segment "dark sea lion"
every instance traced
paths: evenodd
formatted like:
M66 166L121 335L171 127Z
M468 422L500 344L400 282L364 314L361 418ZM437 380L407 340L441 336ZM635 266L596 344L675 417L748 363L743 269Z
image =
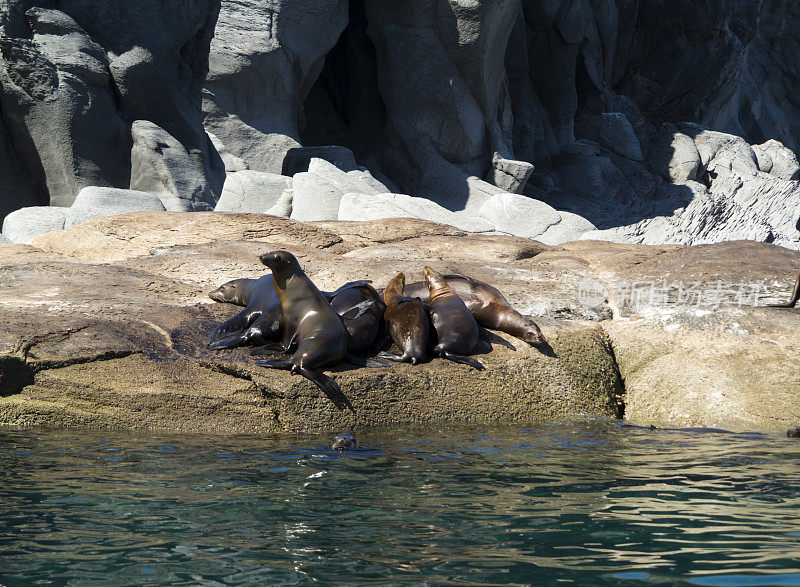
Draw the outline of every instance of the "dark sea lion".
M797 427L787 430L787 437L792 438L800 438L800 427Z
M426 360L428 356L428 348L430 344L430 319L425 305L417 298L408 297L404 295L404 288L405 278L404 273L400 272L389 282L383 292L383 297L386 308L384 315L391 338L404 353L400 355L380 352L379 357L398 362L408 362L415 364Z
M383 318L385 306L382 298L372 286L367 283L345 288L331 298L330 303L334 310L340 317L348 333L347 349L350 355L347 359L352 359L352 355L361 356L377 353L385 342L387 336Z
M465 356L474 350L480 339L480 335L477 322L463 301L450 287L441 275L427 265L424 269L425 277L429 289L430 313L438 341L433 350L433 355L460 363L467 364L482 371L485 367L475 359Z
M461 298L476 320L483 327L508 333L549 354L553 351L536 323L513 308L500 291L490 285L475 279L459 274L445 274L443 277L454 293ZM406 295L428 301L429 296L427 282L416 282L406 286L405 291Z
M209 337L208 348L216 350L248 345L261 345L271 341L279 341L283 330L283 314L271 274L257 279L238 279L227 282L207 295L216 301L232 303L237 305L246 306L244 310L216 327ZM333 292L321 292L326 298L330 299L352 288L364 287L368 285L369 281L353 281L345 284Z
M769 307L788 308L794 308L797 304L800 299L800 272L794 286L790 301L780 304L769 304Z
M331 449L343 451L354 449L358 447L357 442L355 438L352 434L346 433L341 433L333 439L331 445Z
M283 315L284 322L282 351L287 352L296 349L291 357L279 359L256 359L256 364L268 368L289 370L293 374L299 374L313 382L338 406L342 407L343 395L338 385L329 377L320 372L320 368L337 364L343 361L347 354L347 341L348 333L341 320L325 297L303 271L295 257L290 252L278 250L261 255L260 260L272 270L272 277Z
M263 344L269 341L276 341L280 339L283 328L283 315L277 293L274 286L272 275L267 275L256 280L240 279L229 282L210 292L209 296L218 301L234 303L238 305L246 305L246 308L214 329L209 338L208 347L212 349L231 348L248 344Z

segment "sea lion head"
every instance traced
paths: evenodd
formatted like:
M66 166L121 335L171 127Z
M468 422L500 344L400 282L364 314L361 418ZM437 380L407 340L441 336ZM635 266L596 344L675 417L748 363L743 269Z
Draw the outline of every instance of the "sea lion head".
M383 293L383 300L385 304L389 305L394 298L403 296L405 284L405 276L403 272L399 272L396 276L389 281L386 286Z
M246 291L246 285L253 280L245 279L235 279L224 284L212 291L208 293L210 298L218 302L227 302L242 305Z
M425 266L424 269L425 278L429 289L429 294L430 302L432 303L439 297L453 292L442 275L434 270L429 266Z
M296 258L290 252L283 250L277 250L262 254L259 258L262 263L271 269L274 278L278 280L284 280L296 273L303 273Z
M342 433L334 438L331 444L331 449L343 451L357 448L357 442L355 438L352 434L346 433Z

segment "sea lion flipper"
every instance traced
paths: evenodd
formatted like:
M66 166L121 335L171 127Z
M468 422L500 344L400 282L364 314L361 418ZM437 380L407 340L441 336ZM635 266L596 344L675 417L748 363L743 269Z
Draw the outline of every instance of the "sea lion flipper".
M784 303L778 304L768 304L767 307L782 308L792 308L796 307L797 302L790 302L792 301Z
M272 369L291 370L293 365L289 359L255 359L255 363L259 366Z
M355 410L336 382L332 379L323 373L315 370L304 367L297 367L294 371L317 385L334 404L340 409L347 407L354 412Z
M387 352L381 352L376 355L379 359L380 358L396 362L405 362L406 360L405 355L400 355L394 354Z
M267 343L255 348L251 351L251 355L281 354L286 352L285 347L280 343L274 342L270 342L272 343Z
M362 367L375 368L384 368L389 366L387 364L367 358L361 357L348 353L345 358L346 361L356 366Z
M499 344L508 348L515 351L518 349L508 341L496 334L479 325L478 327L481 340L494 344Z
M471 357L464 356L458 355L445 351L441 351L439 355L441 358L449 360L457 363L470 365L471 366L478 370L483 370L485 369L484 365L479 362L475 359Z
M329 300L346 290L357 287L361 287L372 283L372 280L360 280L348 282L332 292L327 292L321 291L320 293Z

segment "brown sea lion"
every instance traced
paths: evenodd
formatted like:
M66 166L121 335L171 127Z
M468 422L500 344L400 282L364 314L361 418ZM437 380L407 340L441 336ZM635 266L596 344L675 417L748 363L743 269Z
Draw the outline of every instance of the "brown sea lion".
M341 320L328 301L303 271L295 257L287 251L278 250L261 255L260 260L272 270L272 277L283 315L284 323L282 350L286 352L296 349L291 357L278 359L256 359L256 364L268 368L289 370L293 374L299 374L313 382L339 407L343 407L343 396L339 387L331 378L320 372L320 368L337 364L343 361L347 354L347 341L348 333Z
M430 314L438 342L433 349L433 355L460 363L467 364L482 371L485 367L476 360L465 355L472 352L478 343L480 336L477 322L463 301L450 287L441 275L428 266L424 268L425 278L429 288Z
M553 351L536 323L513 308L500 291L490 285L475 279L459 274L444 274L443 277L454 293L461 298L476 320L483 327L508 333L549 354ZM416 282L406 286L405 294L412 297L418 297L424 301L428 301L429 296L427 282Z
M404 295L404 288L405 278L404 273L400 272L389 282L383 292L383 297L386 307L384 314L391 338L403 352L402 356L385 352L379 353L378 357L399 362L408 362L415 364L424 361L428 358L428 349L430 345L430 319L425 305L417 298L408 297Z
M790 308L794 308L797 304L800 299L800 273L799 273L796 281L794 287L791 298L788 302L780 304L770 304L769 307Z

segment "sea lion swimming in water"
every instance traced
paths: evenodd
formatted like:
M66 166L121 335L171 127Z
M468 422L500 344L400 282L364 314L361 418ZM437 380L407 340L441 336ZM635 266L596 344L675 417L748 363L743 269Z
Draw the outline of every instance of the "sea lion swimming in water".
M546 354L555 354L536 323L513 308L500 291L488 284L460 274L443 274L443 278L457 296L461 298L476 320L483 327L508 333L539 349ZM405 286L405 295L420 298L424 303L429 299L428 287L425 282L416 282Z
M335 365L345 360L347 353L347 341L348 333L341 320L328 301L303 271L295 257L287 251L278 250L261 255L260 260L271 269L276 293L282 310L284 322L282 351L287 352L296 349L290 358L274 359L256 359L256 364L268 368L289 370L293 374L299 374L313 382L338 406L342 406L342 392L338 385L329 377L318 370L323 367Z
M334 438L331 444L331 448L334 450L344 451L358 448L358 445L356 439L352 434L348 433L341 433Z
M780 304L769 304L769 307L788 308L792 308L796 307L798 300L800 300L800 272L794 286L790 301Z
M408 362L416 364L427 359L430 340L430 319L425 305L417 298L405 296L404 291L405 275L401 271L389 282L383 292L383 297L386 307L384 314L391 338L403 352L402 356L385 352L377 355L381 358L399 362Z
M428 266L424 266L424 271L429 290L430 310L431 319L438 341L433 350L434 355L456 362L469 365L481 371L485 368L480 362L466 355L474 350L480 338L480 334L477 322L463 301L450 287L443 277Z

